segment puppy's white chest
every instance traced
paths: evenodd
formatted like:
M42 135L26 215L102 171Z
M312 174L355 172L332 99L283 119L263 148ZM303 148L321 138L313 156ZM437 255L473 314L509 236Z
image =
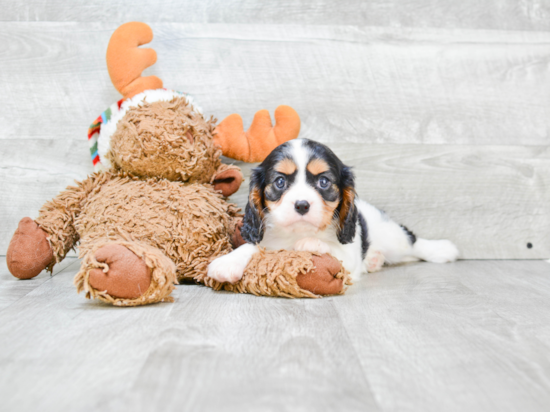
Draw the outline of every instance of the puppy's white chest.
M259 247L264 247L269 250L300 250L321 253L331 253L325 249L330 248L325 244L329 244L332 236L326 231L320 232L313 229L307 226L295 228L293 232L275 227L269 227L266 232L262 241Z
M304 251L321 254L331 253L331 248L328 244L317 238L311 237L307 237L297 241L294 245L293 249L297 251Z
M263 239L259 245L260 247L264 247L268 250L282 250L280 249L288 250L292 250L294 245L299 239L292 236L282 236L272 235L271 236L269 232L265 234Z

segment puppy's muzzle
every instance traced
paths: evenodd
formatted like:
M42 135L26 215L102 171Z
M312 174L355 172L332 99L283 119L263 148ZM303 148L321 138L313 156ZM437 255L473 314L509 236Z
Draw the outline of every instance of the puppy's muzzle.
M310 206L309 202L303 200L299 200L301 201L296 201L294 206L297 213L299 213L300 215L304 215L309 212Z

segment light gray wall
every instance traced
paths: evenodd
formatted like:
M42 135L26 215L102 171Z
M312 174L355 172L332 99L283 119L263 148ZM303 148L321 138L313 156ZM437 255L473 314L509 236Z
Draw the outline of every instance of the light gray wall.
M145 73L160 76L167 87L194 94L204 110L220 119L233 112L241 113L247 125L256 110L291 104L302 117L302 136L329 143L357 171L360 194L424 237L449 237L458 244L465 258L550 258L550 3L539 1L355 1L337 2L329 0L266 2L260 0L163 2L125 1L121 2L33 1L2 5L0 20L0 254L4 253L18 220L24 216L35 217L40 206L74 180L82 178L92 171L86 140L86 127L119 96L110 83L103 58L112 31L125 21L138 20L151 24L159 62ZM234 200L243 206L246 190L244 186Z

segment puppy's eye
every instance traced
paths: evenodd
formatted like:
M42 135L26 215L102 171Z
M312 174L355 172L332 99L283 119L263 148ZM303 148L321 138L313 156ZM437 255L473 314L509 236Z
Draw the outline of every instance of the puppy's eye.
M279 189L283 189L285 187L286 183L286 181L284 177L278 177L275 181L275 186Z
M323 176L320 179L319 177L318 183L319 187L323 189L327 189L330 185L330 180L327 178Z

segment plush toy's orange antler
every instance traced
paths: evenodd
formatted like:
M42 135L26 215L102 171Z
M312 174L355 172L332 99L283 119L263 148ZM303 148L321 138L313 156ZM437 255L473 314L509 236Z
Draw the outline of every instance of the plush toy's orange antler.
M121 25L112 35L108 45L106 58L108 70L111 80L116 89L126 98L132 97L146 90L162 88L163 84L161 80L155 76L141 77L141 72L156 62L156 53L153 49L147 48L141 49L137 47L151 42L153 38L153 33L151 29L147 24L138 22L132 22Z
M265 110L258 111L255 115L252 123L247 132L244 132L243 123L241 116L237 114L233 114L224 119L216 128L216 134L214 138L215 143L221 147L224 155L231 158L247 162L262 162L272 150L281 144L298 136L300 129L300 119L296 111L288 106L279 106L275 111L275 126L273 126L271 120L269 112Z

